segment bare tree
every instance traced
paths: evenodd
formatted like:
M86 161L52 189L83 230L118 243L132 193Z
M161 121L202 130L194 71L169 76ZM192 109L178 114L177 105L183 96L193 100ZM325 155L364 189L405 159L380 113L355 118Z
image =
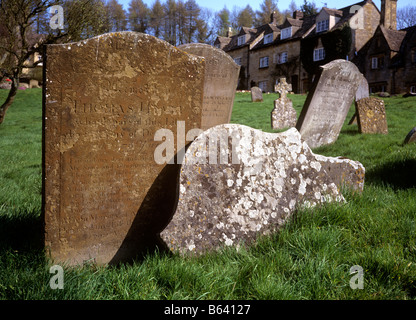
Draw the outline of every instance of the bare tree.
M397 10L397 27L399 30L402 29L416 25L416 7L414 6L410 6L410 5Z
M1 78L8 77L11 81L11 88L5 101L0 107L0 125L4 121L7 110L13 104L19 85L22 69L28 67L36 67L42 60L37 61L26 67L26 61L36 53L40 53L44 44L74 41L102 33L107 29L104 6L101 0L68 0L64 1L50 0L0 0L1 33L0 48ZM65 21L63 28L52 28L50 23L52 14L48 10L55 5L63 5Z

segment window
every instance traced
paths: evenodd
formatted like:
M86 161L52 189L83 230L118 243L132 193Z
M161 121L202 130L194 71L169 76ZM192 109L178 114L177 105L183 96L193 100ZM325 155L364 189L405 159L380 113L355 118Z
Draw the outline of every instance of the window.
M234 61L236 64L241 66L242 59L240 56L239 58L235 58Z
M260 66L258 67L263 68L270 66L269 65L269 58L267 57L263 57L261 58L260 59Z
M288 53L286 52L284 52L280 54L280 64L286 63L288 59Z
M264 36L264 44L267 44L273 42L273 33L271 33Z
M266 92L267 86L267 81L260 81L259 84L259 88L264 92Z
M290 27L288 28L282 29L281 32L281 40L289 38L292 36L292 27Z
M329 30L329 19L327 20L325 20L317 22L317 25L316 32L323 32Z
M378 59L377 57L373 57L371 61L371 68L373 69L377 69L378 67Z
M323 48L319 48L314 50L314 55L313 60L315 61L319 61L324 59L325 57L325 49Z
M376 69L382 69L384 65L384 57L382 56L378 56L376 57L372 57L371 60L371 69L375 70Z
M243 36L239 36L238 39L238 46L245 44L245 38L246 38L244 34Z

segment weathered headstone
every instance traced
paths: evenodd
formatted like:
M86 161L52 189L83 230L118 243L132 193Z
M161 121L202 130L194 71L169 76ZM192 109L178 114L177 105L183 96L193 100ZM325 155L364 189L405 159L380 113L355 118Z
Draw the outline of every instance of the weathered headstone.
M360 82L360 84L355 95L355 106L356 110L353 116L350 120L348 124L349 125L353 124L357 124L357 101L361 100L359 99L367 98L370 96L369 93L369 87L368 82L364 76L362 76L362 78Z
M258 87L255 86L251 88L251 96L252 102L263 102L263 97L262 90Z
M286 82L286 78L281 78L278 85L275 86L275 91L280 94L280 98L274 101L274 108L271 113L271 123L273 129L281 129L291 127L295 127L297 119L297 114L293 107L292 101L287 97L287 93L292 90L292 86Z
M156 157L155 150L161 143L163 137L154 135L162 128L168 132L165 143L171 143L177 153L186 143L179 143L180 133L177 127L179 121L188 129L201 127L204 72L204 62L202 58L186 54L166 42L145 34L130 32L106 34L75 43L46 46L44 113L44 177L43 200L45 220L45 245L54 260L75 264L91 261L98 263L115 263L131 259L148 245L154 244L173 212L177 199L177 180L179 173L179 164L168 165Z
M416 127L414 127L407 135L404 141L404 144L413 143L415 143L416 141Z
M388 129L385 110L384 101L380 99L372 97L364 98L357 101L357 116L358 128L360 133L375 133L388 134Z
M210 45L198 43L180 45L178 48L186 52L200 56L204 58L206 67L205 76L204 93L202 117L202 130L206 130L216 125L228 123L230 122L234 99L238 81L240 66L236 64L232 58L225 52Z
M279 229L297 208L302 206L313 207L325 202L344 200L339 190L342 185L352 183L353 188L361 190L364 183L364 167L358 162L346 159L319 157L312 153L308 145L302 141L299 133L294 127L282 133L267 133L241 125L229 124L214 127L199 135L189 147L186 153L180 176L180 189L178 205L176 212L166 229L160 235L171 250L178 250L183 253L192 252L199 253L224 246L247 244L256 239L257 235L270 233ZM350 174L357 177L345 177ZM339 175L333 180L333 175Z
M303 138L308 144L312 148L334 143L337 139L349 110L360 82L362 75L354 64L345 60L335 60L321 67L321 72L316 76L311 90L307 97L306 101L299 117L296 127L300 132Z

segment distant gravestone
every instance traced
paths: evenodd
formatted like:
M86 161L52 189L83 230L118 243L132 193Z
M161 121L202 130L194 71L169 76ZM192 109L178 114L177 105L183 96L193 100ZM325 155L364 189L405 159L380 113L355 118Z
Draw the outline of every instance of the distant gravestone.
M357 116L358 128L360 133L375 133L388 134L388 129L385 110L384 101L380 99L372 97L364 98L357 101Z
M274 108L271 113L271 123L273 129L281 129L291 127L295 127L297 119L297 114L293 107L292 101L287 97L287 93L292 90L292 86L286 82L286 78L281 78L278 85L275 86L275 91L280 94L280 98L274 101Z
M267 234L278 230L294 212L299 207L313 207L326 202L337 201L345 201L339 190L344 183L359 191L363 189L365 169L360 162L345 159L324 157L313 154L307 144L301 140L299 132L294 128L281 133L267 133L238 124L228 124L214 127L204 132L195 139L188 148L181 170L178 207L174 216L166 228L161 232L161 237L172 251L200 253L226 246L236 246L254 241L258 235Z
M357 103L360 99L367 98L370 96L369 93L369 87L368 82L364 76L362 76L362 78L360 82L360 84L355 95L355 107L357 111L357 107L356 108ZM355 112L348 124L350 125L353 124L357 124L357 112L356 110Z
M300 132L303 138L308 144L312 148L334 143L337 139L349 110L360 82L362 75L354 64L345 60L335 60L321 67L321 72L316 76L311 90L307 98L298 120L296 127Z
M203 103L202 120L202 125L201 129L205 130L216 125L228 123L230 122L236 89L237 87L240 68L228 54L221 50L207 44L193 43L179 46L178 48L186 52L203 57L206 65Z
M407 135L404 141L404 144L413 143L415 143L416 141L416 127L414 127Z
M161 143L162 138L156 134L161 128L172 133L170 141L176 152L185 145L174 140L179 135L178 122L185 123L188 129L201 127L201 120L205 62L201 58L189 55L165 42L149 35L132 32L121 32L107 34L75 43L46 46L44 113L44 172L43 201L45 221L45 244L53 260L76 264L88 262L113 263L129 260L149 245L153 245L158 239L157 235L166 225L174 209L177 199L178 164L168 165L155 156L155 151ZM175 156L169 152L169 158Z
M258 86L257 88L256 86L251 88L251 96L252 102L263 102L263 96L262 91Z

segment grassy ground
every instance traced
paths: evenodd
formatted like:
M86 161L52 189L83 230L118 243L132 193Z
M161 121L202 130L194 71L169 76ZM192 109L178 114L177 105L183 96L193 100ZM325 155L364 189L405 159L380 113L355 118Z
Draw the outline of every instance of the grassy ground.
M356 126L345 125L336 144L313 150L317 153L332 156L342 155L362 162L366 168L366 185L362 195L346 193L347 204L342 205L330 204L319 209L297 213L281 232L269 237L263 237L254 246L238 252L231 248L196 258L182 258L177 255L169 256L156 253L148 255L144 260L131 265L110 268L91 266L64 269L64 290L52 290L49 285L51 264L44 255L42 242L41 199L41 89L20 90L15 103L9 110L5 121L0 128L0 299L416 299L416 144L401 146L405 136L416 123L416 98L385 98L389 135L359 135ZM263 103L250 103L250 94L238 93L236 97L232 121L270 132L270 115L276 95L266 95ZM351 290L349 270L354 264L364 268L364 289ZM306 96L290 96L299 114ZM4 98L6 92L0 90L0 99ZM351 109L346 123L352 115Z

